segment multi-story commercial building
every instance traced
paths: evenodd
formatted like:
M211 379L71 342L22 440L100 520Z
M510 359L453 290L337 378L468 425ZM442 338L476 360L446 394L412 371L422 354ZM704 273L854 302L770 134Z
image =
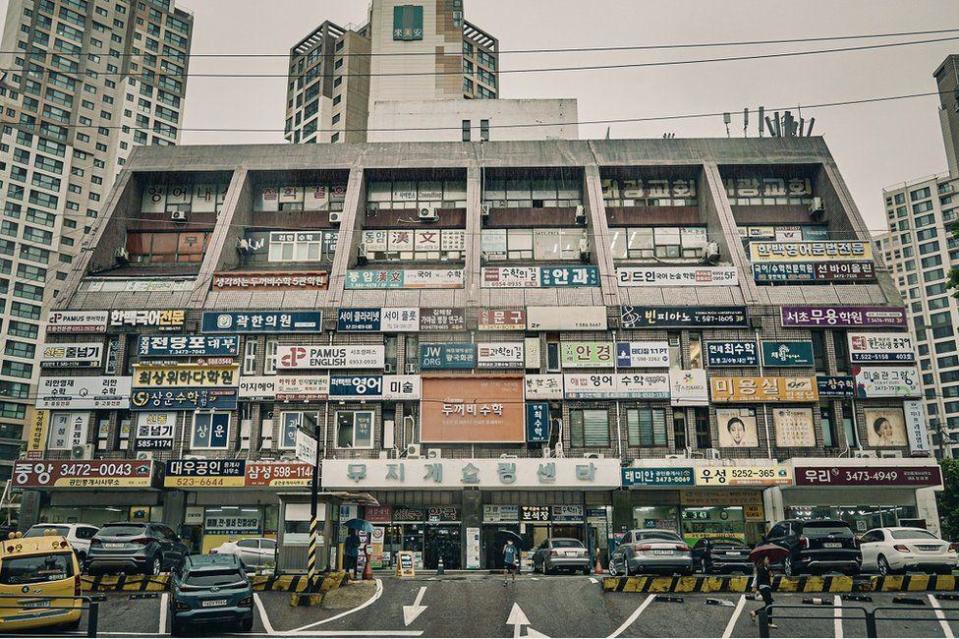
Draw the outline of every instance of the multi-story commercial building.
M942 482L927 437L906 313L887 271L875 267L868 232L822 139L643 140L143 148L135 152L107 200L106 214L85 243L46 329L57 369L43 369L28 457L15 467L14 484L24 490L20 522L78 520L97 524L122 514L165 521L201 550L237 537L277 535L284 569L304 540L311 467L295 458L304 435L318 442L321 490L349 502L328 518L363 516L379 527L374 562L386 564L406 549L425 567L489 567L498 564L504 531L522 535L532 548L548 535L575 537L605 549L611 536L632 527L674 527L690 541L716 533L756 541L770 524L785 517L845 518L858 528L911 523L939 527L934 495ZM171 218L167 207L186 193L191 213ZM325 527L323 544L337 543L337 527ZM74 445L94 462L69 461Z
M135 145L176 143L181 122L193 18L168 0L124 0L107 4L88 0L11 0L8 5L0 56L5 117L0 137L0 265L2 366L0 378L0 479L9 478L13 451L18 447L42 359L37 337L42 336L49 302L61 289L84 238L96 220L118 172Z
M294 143L366 142L368 121L378 102L438 100L493 99L498 97L498 40L464 19L463 0L428 0L412 3L407 0L371 0L367 24L355 29L345 29L326 21L291 49L287 93L286 139Z
M959 344L955 328L959 321L959 307L949 286L949 270L959 264L959 242L950 230L959 219L959 176L946 174L919 179L884 190L886 214L890 231L879 239L883 256L906 303L917 341L922 388L932 431L940 452L952 457L959 453ZM940 429L946 434L940 445Z
M959 175L959 54L952 54L946 58L934 73L939 93L940 103L939 113L949 170L952 175Z

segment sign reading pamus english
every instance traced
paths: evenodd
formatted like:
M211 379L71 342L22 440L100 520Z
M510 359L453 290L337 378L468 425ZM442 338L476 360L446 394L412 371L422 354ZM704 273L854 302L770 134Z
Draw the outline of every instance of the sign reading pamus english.
M277 347L277 368L287 370L332 369L384 369L385 346L381 345L336 345L292 346L282 345Z

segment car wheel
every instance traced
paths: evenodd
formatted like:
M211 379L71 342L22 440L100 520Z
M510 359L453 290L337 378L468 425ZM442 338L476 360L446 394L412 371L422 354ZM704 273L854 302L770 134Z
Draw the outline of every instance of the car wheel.
M795 568L791 557L787 556L783 561L783 571L786 576L790 577L797 576L798 573Z
M162 560L160 556L156 554L149 565L149 575L153 576L157 576L161 574L162 570Z
M614 577L618 576L618 572L615 566L615 560L611 556L608 566L608 572L610 576Z
M891 569L887 560L884 556L880 555L877 560L878 575L882 576L886 576L891 573Z
M170 627L171 636L177 637L183 635L183 625L177 621L175 617L172 617Z
M241 624L241 630L245 632L250 632L253 627L253 618L244 620Z
M63 630L70 631L75 631L79 629L81 622L81 618L79 618L74 621L68 623L61 626Z
M585 567L584 567L582 571L584 576L589 576L591 573L592 572L588 565Z

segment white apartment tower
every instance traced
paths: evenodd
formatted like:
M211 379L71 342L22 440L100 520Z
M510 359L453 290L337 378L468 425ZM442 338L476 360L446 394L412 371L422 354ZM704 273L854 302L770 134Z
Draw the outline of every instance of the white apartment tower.
M0 147L0 342L0 480L10 476L10 461L19 455L27 413L40 367L40 351L50 302L59 291L83 240L103 208L116 176L135 145L173 145L179 140L193 27L193 16L166 0L9 0L0 54L0 101L3 111Z

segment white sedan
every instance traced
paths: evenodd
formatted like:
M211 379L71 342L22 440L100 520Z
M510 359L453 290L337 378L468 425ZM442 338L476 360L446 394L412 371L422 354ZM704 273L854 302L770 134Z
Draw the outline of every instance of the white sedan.
M882 575L903 571L911 571L948 573L957 567L956 545L942 540L928 531L920 528L891 527L870 530L860 538L863 572L877 572Z
M267 538L251 538L228 542L210 550L212 554L229 554L236 555L246 567L253 568L273 567L276 563L276 540Z

